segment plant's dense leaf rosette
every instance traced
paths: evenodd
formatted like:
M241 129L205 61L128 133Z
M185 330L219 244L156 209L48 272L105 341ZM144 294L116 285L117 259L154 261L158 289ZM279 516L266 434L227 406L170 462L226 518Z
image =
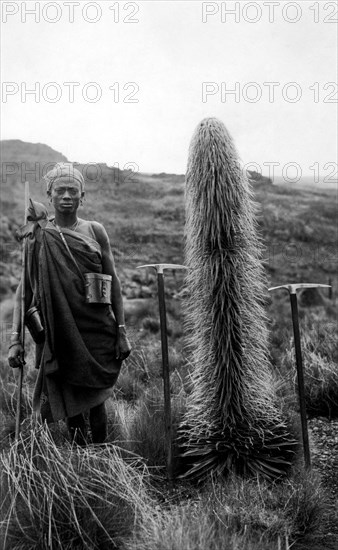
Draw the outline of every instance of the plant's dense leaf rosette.
M232 470L245 474L260 474L272 478L277 477L287 470L295 452L296 443L289 433L275 402L269 368L266 321L264 310L266 283L261 260L261 244L256 231L255 210L247 180L240 167L238 156L231 137L222 122L211 117L199 123L191 142L186 180L186 225L185 240L186 264L189 268L187 279L188 295L186 302L186 322L194 369L192 374L193 390L188 399L187 410L181 430L185 450L184 455L190 464L189 475L203 476L207 473L225 473Z

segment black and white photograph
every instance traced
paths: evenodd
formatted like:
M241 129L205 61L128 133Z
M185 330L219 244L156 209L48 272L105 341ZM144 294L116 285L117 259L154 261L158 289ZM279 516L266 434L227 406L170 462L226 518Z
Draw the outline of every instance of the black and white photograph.
M325 0L207 1L191 0L1 1L1 53L0 340L0 547L4 550L336 550L338 546L338 159L338 2Z

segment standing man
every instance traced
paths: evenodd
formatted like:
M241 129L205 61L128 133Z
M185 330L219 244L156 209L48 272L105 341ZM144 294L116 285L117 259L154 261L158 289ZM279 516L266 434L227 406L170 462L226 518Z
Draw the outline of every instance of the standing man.
M27 266L25 275L26 295L26 311L33 306L38 307L45 334L44 341L36 345L36 366L39 370L33 397L33 410L49 423L65 418L72 437L79 444L86 444L86 428L83 414L88 410L93 443L103 443L107 435L107 420L105 401L110 394L110 389L116 382L123 360L129 355L131 348L126 332L120 282L117 276L107 233L100 223L79 218L76 213L85 195L83 175L69 163L59 163L45 176L48 198L55 211L54 217L48 219L44 206L34 202L30 214L31 223L22 230L21 237L26 236ZM111 306L104 303L87 303L85 294L86 284L85 273L111 275ZM21 282L16 293L13 321L13 330L8 358L10 366L17 367L22 363L23 350L20 341Z

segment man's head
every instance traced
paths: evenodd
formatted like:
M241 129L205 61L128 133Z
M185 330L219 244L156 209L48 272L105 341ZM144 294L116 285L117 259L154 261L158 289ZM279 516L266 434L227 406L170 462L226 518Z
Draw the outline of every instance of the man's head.
M84 196L84 179L80 171L73 167L72 163L57 163L51 171L48 172L44 178L47 184L47 194L55 209L63 213L76 211L79 205L80 201Z
M47 186L47 194L50 195L52 190L53 184L61 179L65 182L77 181L80 186L81 193L84 193L84 189L85 185L84 179L80 171L75 168L71 163L64 162L62 163L58 163L44 176Z

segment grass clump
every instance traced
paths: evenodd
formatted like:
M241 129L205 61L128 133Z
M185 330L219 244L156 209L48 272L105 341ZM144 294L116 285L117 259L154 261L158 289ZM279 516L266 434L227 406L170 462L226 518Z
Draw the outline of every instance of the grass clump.
M145 460L148 467L153 467L159 471L164 469L166 462L165 431L164 414L164 401L162 388L157 385L153 384L145 393L136 405L128 427L127 440L125 444L130 451L140 456ZM182 391L179 395L172 396L171 407L172 429L174 452L175 456L177 453L177 431L183 415L185 404L185 399Z
M194 492L189 500L169 505L158 513L156 520L142 525L133 542L130 546L130 550L217 550L221 549L232 550L277 550L282 548L307 549L319 549L324 535L322 521L327 511L326 504L317 478L302 471L295 477L277 485L257 480L244 481L240 477L230 476L222 482L210 483L199 492Z
M18 394L16 377L14 371L8 367L5 377L0 372L0 451L7 448L14 439L15 431L15 425L17 401ZM31 398L31 390L28 385L24 384L23 386L21 402L21 411L23 419L29 417L32 411Z
M113 389L112 393L115 398L124 400L132 404L134 404L143 394L149 381L150 375L148 367L146 354L142 348L132 353L124 363L117 381Z
M114 395L117 399L123 399L126 401L133 403L143 394L144 388L140 380L134 378L132 374L129 370L124 370L126 371L122 371L115 386L113 391Z
M79 448L64 442L63 446L56 446L47 426L42 426L23 437L6 453L1 455L1 531L4 550L44 550L49 547L58 550L97 550L108 549L131 550L216 550L223 548L230 550L277 550L284 547L296 550L314 550L322 547L327 506L318 479L313 473L298 471L290 478L280 483L270 483L256 479L246 480L231 474L226 480L212 479L201 489L178 483L175 494L168 498L162 486L159 494L150 489L148 471L143 461L127 451L110 445Z
M305 397L306 409L309 416L314 417L322 416L327 417L331 420L338 418L338 365L327 356L321 354L314 338L314 333L307 333L302 339L302 352L304 368ZM283 358L284 375L293 381L294 392L297 392L297 381L295 369L294 345L291 340Z
M146 491L146 468L134 457L126 457L126 451L123 458L117 448L112 446L79 448L67 444L60 448L56 446L47 427L43 426L31 431L26 437L21 436L18 442L14 444L8 453L3 453L1 457L2 468L1 481L1 521L3 548L44 550L50 548L63 550L80 548L84 549L121 548L121 541L135 529L150 506L150 498Z

